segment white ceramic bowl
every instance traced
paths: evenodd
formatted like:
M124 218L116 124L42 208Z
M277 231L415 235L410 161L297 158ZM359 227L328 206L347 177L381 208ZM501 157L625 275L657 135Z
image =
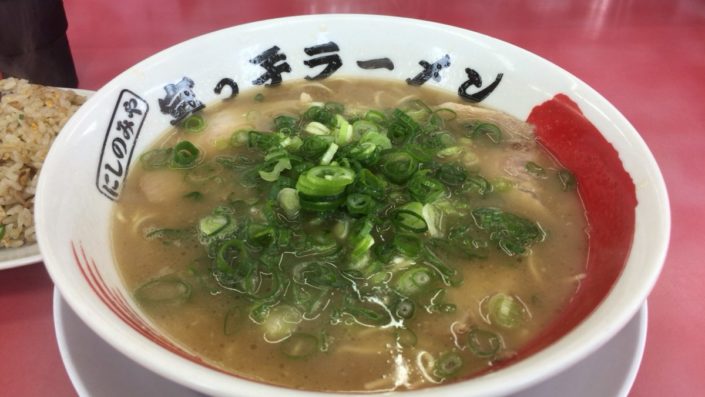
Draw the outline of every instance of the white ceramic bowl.
M312 15L251 23L204 35L167 49L130 68L98 91L71 119L56 140L46 160L38 186L35 212L38 240L49 273L68 304L99 335L124 354L153 371L196 390L213 395L309 396L316 393L294 391L245 380L210 368L160 334L141 313L122 284L114 263L108 227L111 210L130 162L155 141L178 113L178 109L160 108L160 100L167 99L166 86L191 79L191 105L214 103L230 95L230 87L217 94L213 90L224 77L234 80L241 91L250 88L266 69L250 60L276 45L292 70L282 73L283 83L319 73L323 66L309 68L303 61L317 57L307 55L304 48L335 42L342 65L334 76L360 76L385 79L409 79L422 71L421 60L432 64L447 57L451 65L441 67L437 79L429 79L426 84L452 91L472 94L486 88L502 73L501 81L482 103L526 120L534 108L562 93L573 100L584 116L573 110L575 118L592 124L606 140L617 152L607 152L622 173L634 182L626 189L634 193L638 204L635 208L624 202L615 211L628 214L626 223L615 227L628 232L621 240L634 243L625 264L613 264L605 276L589 269L587 283L594 279L597 292L588 295L589 304L576 310L577 315L531 355L503 369L469 380L402 394L437 396L442 395L491 396L512 393L542 380L570 366L604 344L637 312L657 279L665 257L671 227L666 189L655 160L634 128L607 100L574 76L538 56L501 41L474 32L435 23L391 17L360 15ZM388 57L394 68L363 69L357 62ZM468 87L468 67L480 75L484 83ZM577 152L591 154L589 145L562 152L568 160Z

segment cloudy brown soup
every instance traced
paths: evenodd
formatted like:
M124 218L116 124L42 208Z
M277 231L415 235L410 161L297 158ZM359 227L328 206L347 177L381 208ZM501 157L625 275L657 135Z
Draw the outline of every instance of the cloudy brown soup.
M586 220L573 177L534 141L531 126L500 112L463 103L449 93L389 81L329 79L322 83L304 81L242 93L236 98L210 106L171 129L134 164L115 210L112 231L114 252L126 286L157 327L183 347L226 371L257 381L300 389L334 391L377 391L413 389L469 378L513 357L557 317L580 286L587 255Z

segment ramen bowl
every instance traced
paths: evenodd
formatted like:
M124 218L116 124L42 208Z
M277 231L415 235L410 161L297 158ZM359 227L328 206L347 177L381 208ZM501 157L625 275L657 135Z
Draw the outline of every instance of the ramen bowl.
M321 80L343 77L392 80L433 87L457 95L460 101L485 105L534 124L539 141L564 165L574 172L588 217L590 241L587 269L573 298L557 319L512 359L484 374L446 384L398 393L413 395L500 396L534 385L578 362L614 336L640 308L657 279L665 257L671 227L666 189L656 162L636 130L608 101L573 75L535 55L507 43L474 32L430 22L392 17L361 15L311 15L251 23L207 34L160 52L128 69L95 93L64 127L47 157L38 185L35 213L38 241L47 268L62 296L83 321L104 340L137 363L169 379L206 394L228 396L310 396L318 393L284 388L230 374L170 339L147 317L123 283L113 252L110 227L113 206L119 201L128 171L168 128L190 114L223 101L236 101L240 93L264 85L278 86L303 79Z

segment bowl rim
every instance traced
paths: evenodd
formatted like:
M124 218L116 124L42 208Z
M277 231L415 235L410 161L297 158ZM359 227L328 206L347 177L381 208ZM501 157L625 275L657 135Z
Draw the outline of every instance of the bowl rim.
M402 392L409 395L428 396L449 392L468 393L467 384L473 384L473 395L491 395L511 393L528 387L552 376L582 359L605 343L619 331L639 309L656 282L664 263L669 241L671 222L668 195L663 177L652 154L635 128L609 101L583 81L546 59L505 41L460 27L418 19L372 14L311 14L269 19L233 26L200 35L160 51L137 63L115 77L97 92L89 101L99 101L106 91L120 83L131 71L157 63L186 44L204 40L210 35L229 34L234 31L264 28L268 25L307 22L329 22L342 19L372 23L394 23L402 25L431 28L442 34L458 35L465 38L476 37L491 44L506 46L550 69L574 79L591 97L589 101L600 111L608 112L629 135L629 140L638 151L654 185L658 210L655 214L660 237L652 248L657 255L650 261L649 272L642 272L638 287L626 296L616 297L615 290L623 289L622 283L627 264L619 278L608 294L596 308L572 330L540 351L506 368L473 379L422 389ZM84 322L95 332L119 351L141 365L169 379L206 393L219 394L226 392L222 385L240 383L238 393L279 393L296 396L326 395L330 393L295 390L214 372L175 355L154 344L146 351L137 344L124 343L121 337L126 334L117 332L106 322L102 322L90 306L82 302L78 294L74 293L67 278L62 275L60 258L55 258L50 237L41 233L40 221L37 225L39 248L45 255L45 265L61 294ZM163 365L165 359L175 360L179 368L169 369ZM607 310L611 302L619 299L621 306L620 310ZM601 326L601 332L587 336L583 330ZM39 198L46 187L41 177L36 190ZM177 373L187 369L197 376L180 377ZM44 207L39 199L35 208L35 219ZM63 130L71 129L78 122L73 118ZM532 363L539 360L544 361L539 369L532 368ZM510 385L506 381L509 375L515 376ZM334 392L337 396L360 395ZM567 355L556 354L563 350L570 351ZM609 322L599 318L607 315Z

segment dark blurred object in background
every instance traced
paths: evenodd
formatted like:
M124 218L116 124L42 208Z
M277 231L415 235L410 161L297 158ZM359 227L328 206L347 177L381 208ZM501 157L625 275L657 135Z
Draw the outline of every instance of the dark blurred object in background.
M75 88L79 84L66 34L67 22L62 0L0 0L0 73L4 77L14 77L26 79L33 83L54 86Z

